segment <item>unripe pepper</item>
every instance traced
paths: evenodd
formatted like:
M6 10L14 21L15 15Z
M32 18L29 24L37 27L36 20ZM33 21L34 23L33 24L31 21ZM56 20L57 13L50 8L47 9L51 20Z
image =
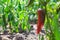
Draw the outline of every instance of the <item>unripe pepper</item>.
M6 21L6 17L5 16L7 15L3 14L2 16L4 27L3 28L5 31L7 23Z
M38 16L37 27L37 33L38 35L41 30L44 24L45 18L45 10L43 10L39 8L37 12Z

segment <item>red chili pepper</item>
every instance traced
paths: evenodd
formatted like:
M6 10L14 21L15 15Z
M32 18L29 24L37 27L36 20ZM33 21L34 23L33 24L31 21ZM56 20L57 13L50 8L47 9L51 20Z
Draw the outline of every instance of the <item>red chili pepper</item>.
M45 11L39 8L37 12L38 13L38 17L37 26L37 33L38 35L41 30L44 24L45 18Z

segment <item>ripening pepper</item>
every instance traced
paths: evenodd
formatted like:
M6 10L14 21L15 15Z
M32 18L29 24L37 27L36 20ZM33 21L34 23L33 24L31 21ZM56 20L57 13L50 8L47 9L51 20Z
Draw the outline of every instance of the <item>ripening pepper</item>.
M37 33L38 35L41 30L44 24L45 18L45 10L39 8L37 11L38 16L37 27Z

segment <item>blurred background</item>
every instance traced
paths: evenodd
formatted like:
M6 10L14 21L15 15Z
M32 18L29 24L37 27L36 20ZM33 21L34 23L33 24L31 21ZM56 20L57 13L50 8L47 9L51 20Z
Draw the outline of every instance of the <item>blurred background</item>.
M26 33L26 34L29 34L32 31L32 28L33 30L35 29L33 27L37 27L33 25L36 25L37 24L37 20L38 18L37 18L37 11L40 7L41 9L45 9L46 11L45 12L46 12L46 16L45 16L45 23L44 23L44 28L42 32L45 34L41 36L41 35L39 35L41 37L40 40L45 40L44 36L47 38L47 40L60 40L60 0L0 0L0 36L2 36L3 33L5 35L5 34L9 34L10 35L10 34L14 34L14 33L17 34L17 33ZM36 31L36 30L35 30ZM43 31L44 31L44 32ZM36 32L35 33L36 33ZM23 40L23 39L22 39ZM33 39L34 40L34 39ZM37 40L37 39L36 40Z

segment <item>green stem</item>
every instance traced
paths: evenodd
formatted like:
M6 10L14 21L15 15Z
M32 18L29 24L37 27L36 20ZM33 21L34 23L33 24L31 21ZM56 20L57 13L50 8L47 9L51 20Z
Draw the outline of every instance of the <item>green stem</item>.
M38 34L38 40L40 40L40 34Z
M54 34L51 28L49 18L47 11L47 8L45 4L45 10L47 19L47 23L48 27L51 32L49 33L50 35L49 34L50 40L52 40L54 39ZM47 31L47 30L46 29L46 31ZM53 36L53 37L52 38L52 36Z

